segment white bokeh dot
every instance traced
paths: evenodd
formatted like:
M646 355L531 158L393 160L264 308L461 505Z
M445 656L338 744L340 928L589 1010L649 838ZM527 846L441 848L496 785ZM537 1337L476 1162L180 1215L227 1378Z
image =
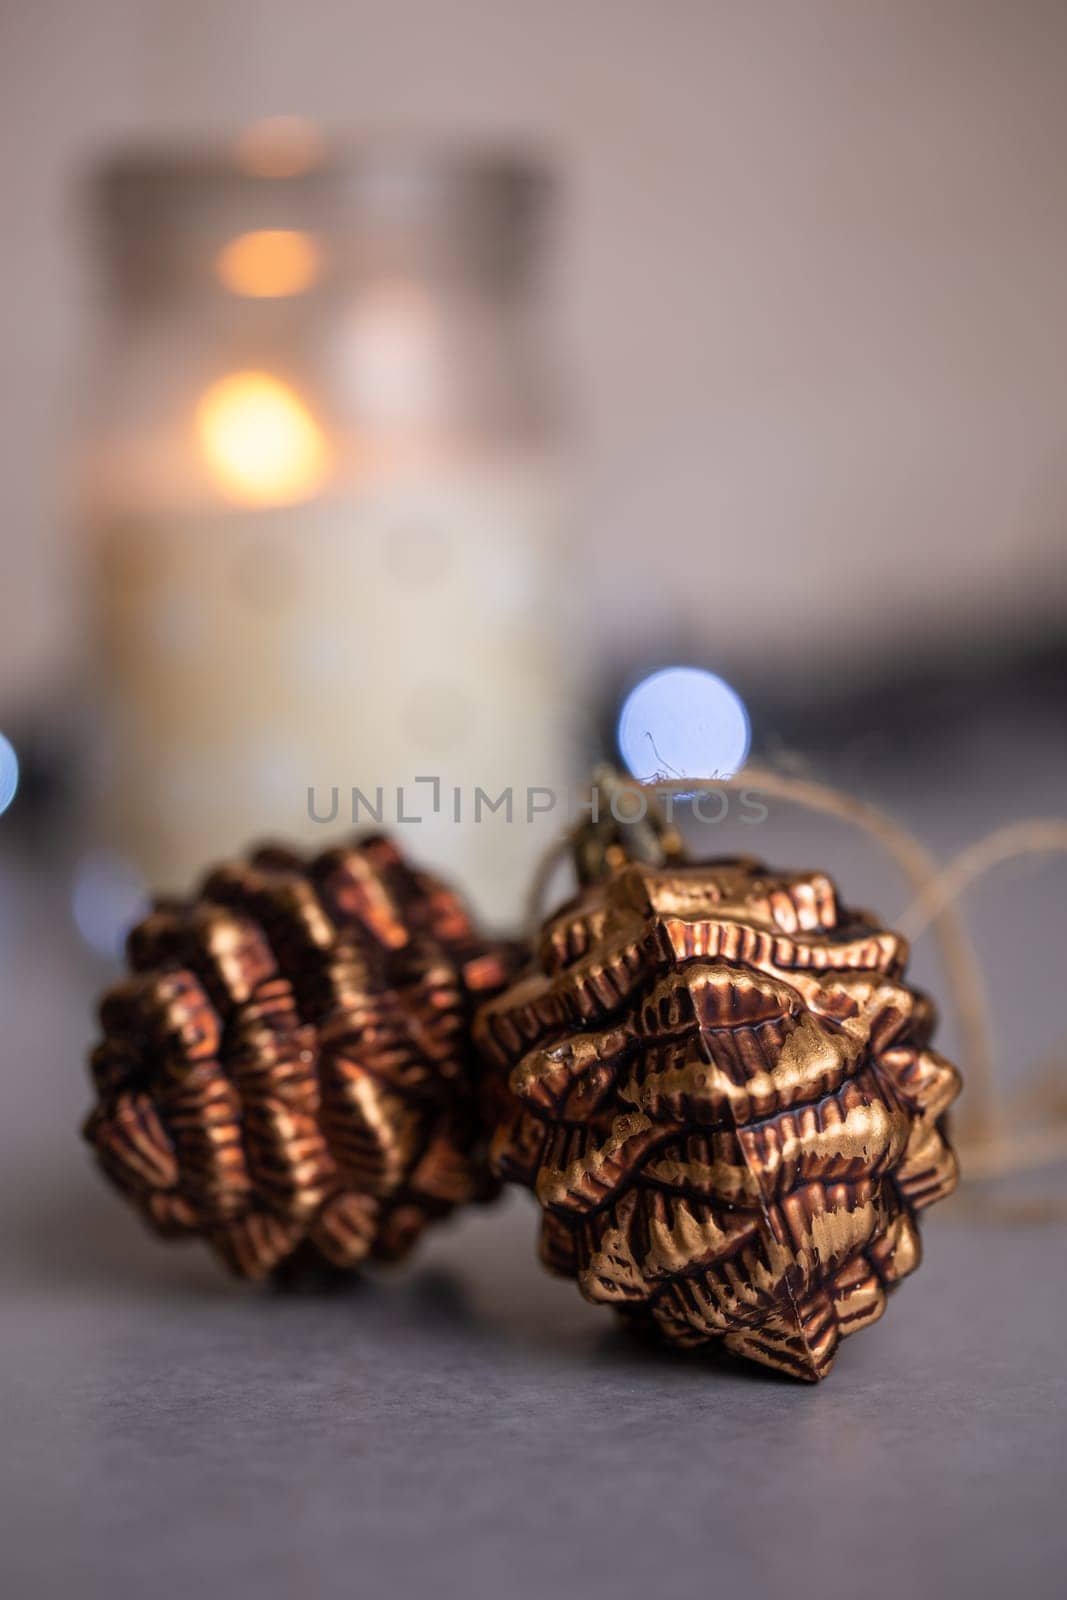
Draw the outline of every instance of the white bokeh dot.
M692 667L674 666L661 669L640 681L627 695L620 713L617 736L620 753L633 778L643 782L686 778L723 779L731 777L743 766L749 750L750 722L742 699L730 685L712 672Z

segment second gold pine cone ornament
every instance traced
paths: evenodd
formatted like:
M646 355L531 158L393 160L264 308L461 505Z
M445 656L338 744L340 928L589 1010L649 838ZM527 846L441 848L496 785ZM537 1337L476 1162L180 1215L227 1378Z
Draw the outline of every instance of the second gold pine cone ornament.
M214 870L191 901L160 904L129 936L132 976L105 994L100 1009L104 1035L91 1060L98 1099L84 1130L103 1169L164 1237L205 1237L237 1275L256 1278L298 1259L352 1268L368 1257L389 1260L404 1255L429 1221L493 1193L479 1117L469 1030L475 1002L501 986L514 964L509 948L479 940L459 897L438 881L409 867L389 840L376 838L325 852L311 861L274 847Z
M890 1289L920 1263L917 1211L951 1192L957 1176L942 1117L960 1087L956 1069L929 1047L934 1009L904 978L907 943L872 919L843 909L827 876L778 874L747 860L688 865L622 863L612 848L598 860L599 879L545 924L532 971L481 1009L475 1033L489 1065L497 1128L491 1153L499 1176L533 1187L543 1210L541 1257L551 1270L576 1278L583 1293L686 1348L718 1342L737 1355L813 1382L828 1374L841 1339L878 1319Z

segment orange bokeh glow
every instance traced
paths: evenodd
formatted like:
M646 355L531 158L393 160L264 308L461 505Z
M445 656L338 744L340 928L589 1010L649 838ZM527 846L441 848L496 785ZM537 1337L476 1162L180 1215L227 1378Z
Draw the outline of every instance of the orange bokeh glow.
M235 142L234 159L242 170L254 176L270 178L287 178L301 175L321 165L325 157L326 142L322 131L316 123L300 116L284 115L262 119L245 127Z
M216 260L216 275L225 288L236 295L253 298L278 298L298 295L313 287L321 273L321 252L313 235L297 230L255 230L238 235L226 244Z

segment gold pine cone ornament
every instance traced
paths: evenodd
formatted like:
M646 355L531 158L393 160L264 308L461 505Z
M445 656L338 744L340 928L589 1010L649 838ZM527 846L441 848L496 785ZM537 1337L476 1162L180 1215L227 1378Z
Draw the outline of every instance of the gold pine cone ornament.
M872 918L843 909L827 876L779 874L749 860L687 865L610 864L605 873L544 926L532 971L482 1007L475 1033L487 1061L497 1128L491 1154L499 1176L533 1187L543 1211L541 1258L552 1270L576 1278L583 1294L687 1348L717 1342L735 1354L812 1382L828 1374L841 1340L881 1317L889 1290L920 1263L917 1212L953 1190L957 1171L942 1119L960 1084L955 1069L928 1046L934 1022L932 1005L904 981L907 944Z
M162 1236L206 1238L236 1274L255 1279L299 1259L351 1268L369 1257L388 1261L404 1255L429 1221L493 1193L478 1114L469 1029L475 1003L507 981L510 951L479 940L463 904L449 888L408 866L390 841L378 837L306 859L273 847L212 872L192 901L161 903L129 936L131 976L102 997L103 1036L91 1059L98 1100L83 1130L103 1169Z

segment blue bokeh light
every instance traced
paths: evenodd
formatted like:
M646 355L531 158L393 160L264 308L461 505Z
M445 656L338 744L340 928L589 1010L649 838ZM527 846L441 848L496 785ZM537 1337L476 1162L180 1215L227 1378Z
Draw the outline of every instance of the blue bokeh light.
M114 851L98 848L83 855L75 864L71 890L71 906L74 922L85 943L98 954L110 959L122 958L127 931L149 910L149 901L142 877L132 863Z
M719 676L697 667L673 666L656 671L639 682L627 695L620 713L617 736L620 753L632 776L640 782L688 778L721 779L733 777L747 759L750 741L750 722L744 703L735 690Z
M0 732L0 816L9 808L18 790L20 771L18 759L14 748L6 737Z

